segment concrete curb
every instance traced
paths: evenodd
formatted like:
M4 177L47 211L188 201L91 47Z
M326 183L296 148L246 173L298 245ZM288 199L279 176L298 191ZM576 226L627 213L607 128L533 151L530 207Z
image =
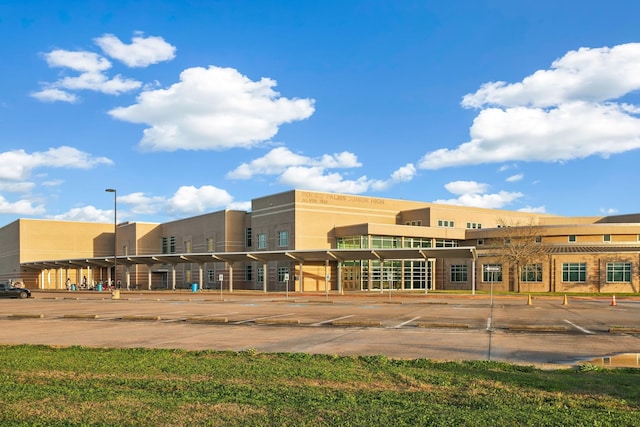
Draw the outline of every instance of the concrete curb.
M121 320L130 321L158 321L163 319L159 316L155 316L135 315L130 315L132 316L126 315L128 316L123 316L122 315Z
M100 315L94 314L66 314L62 316L64 317L62 318L79 319L98 319Z
M611 326L608 331L610 333L640 333L640 328L636 327Z
M383 322L377 321L371 321L343 320L335 321L328 323L333 326L350 327L381 327Z
M257 324L276 325L299 325L300 323L301 322L297 319L258 319L254 322Z
M470 325L466 324L454 323L431 322L418 322L415 326L422 328L438 328L461 329L468 329Z
M222 317L190 317L186 319L188 322L197 323L226 323L228 322L228 318Z
M45 318L44 314L40 313L41 314L33 313L20 313L18 314L12 314L8 316L8 318L13 319L36 318Z
M548 326L526 325L510 325L506 327L510 331L518 332L516 331L525 332L566 332L567 328L564 326Z

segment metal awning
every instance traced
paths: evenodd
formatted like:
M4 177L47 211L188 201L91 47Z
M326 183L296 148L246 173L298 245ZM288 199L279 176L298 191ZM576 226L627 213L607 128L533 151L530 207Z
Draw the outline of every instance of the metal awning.
M459 247L455 248L390 248L368 249L332 249L310 250L259 251L245 252L195 253L117 256L117 264L124 265L142 265L194 263L221 262L231 263L256 261L260 262L279 261L294 261L304 263L335 261L373 260L410 260L435 258L476 259L477 255L475 247ZM91 258L34 261L21 263L22 267L40 270L69 267L109 267L113 265L113 257L97 257Z

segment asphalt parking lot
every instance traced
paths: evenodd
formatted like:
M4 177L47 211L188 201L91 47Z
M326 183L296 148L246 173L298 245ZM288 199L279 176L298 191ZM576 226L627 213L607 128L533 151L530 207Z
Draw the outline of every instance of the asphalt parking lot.
M244 293L222 294L214 292L160 291L155 292L121 291L119 299L113 299L109 292L56 292L34 291L33 298L26 300L0 300L0 344L80 345L94 347L133 347L226 350L240 351L250 349L265 352L300 352L345 355L382 355L401 358L428 358L436 360L497 360L523 364L566 366L578 361L624 353L640 353L640 299L632 298L543 297L507 296L387 293L323 294L282 294Z

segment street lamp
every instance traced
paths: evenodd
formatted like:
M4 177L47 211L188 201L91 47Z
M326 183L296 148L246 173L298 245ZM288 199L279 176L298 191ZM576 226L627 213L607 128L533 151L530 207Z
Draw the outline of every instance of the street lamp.
M117 234L116 236L117 230L117 197L116 199L117 193L116 189L108 188L104 191L108 192L113 193L114 197L114 280L114 288L117 283L116 277L117 267Z

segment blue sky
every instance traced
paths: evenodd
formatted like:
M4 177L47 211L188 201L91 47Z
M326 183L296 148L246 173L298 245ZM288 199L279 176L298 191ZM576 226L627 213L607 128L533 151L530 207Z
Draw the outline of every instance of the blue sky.
M296 188L572 216L593 216L639 212L636 186L640 179L640 3L632 1L446 1L148 1L0 0L0 192L0 226L22 217L113 222L113 196L104 189L117 188L118 221L163 222L224 209L250 209L250 199Z

